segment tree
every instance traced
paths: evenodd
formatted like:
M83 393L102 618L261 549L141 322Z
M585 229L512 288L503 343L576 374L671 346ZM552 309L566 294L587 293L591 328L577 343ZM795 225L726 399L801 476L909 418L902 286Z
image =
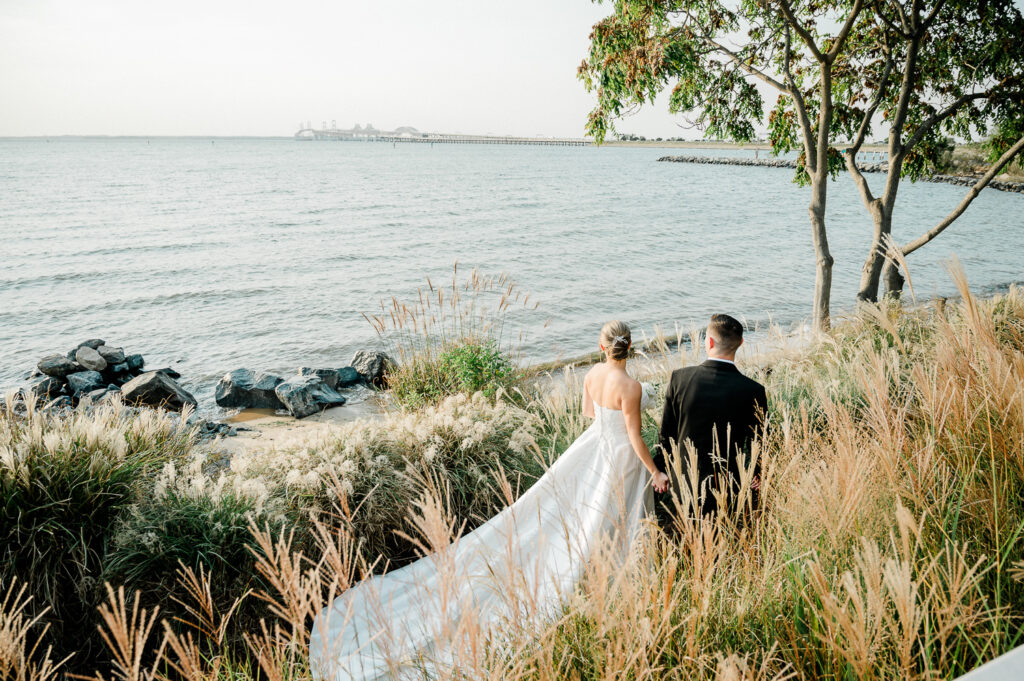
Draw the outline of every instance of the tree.
M650 102L672 82L670 111L692 113L707 137L750 143L755 137L755 123L767 123L773 153L800 149L796 180L811 187L809 211L816 262L813 325L821 332L829 328L833 258L829 249L825 217L828 180L842 170L843 158L830 144L842 130L834 115L834 77L850 68L843 49L864 6L863 0L774 0L742 0L734 9L717 0L613 0L614 12L594 26L588 56L577 71L590 92L596 90L597 103L588 120L587 130L599 144L613 127L613 122L629 108ZM758 80L779 93L774 107L765 119L764 102L756 84ZM835 32L820 31L819 26L834 26Z
M883 276L889 294L898 294L903 284L896 258L886 256L900 180L905 177L913 181L941 169L952 147L949 136L963 140L993 132L987 141L993 163L989 171L979 179L953 211L929 231L900 248L905 257L933 239L957 219L986 185L1024 149L1024 18L1010 0L903 0L876 0L860 17L855 29L858 39L846 78L861 82L846 104L837 108L837 117L849 122L851 144L845 150L846 166L874 223L873 243L863 267L858 300L876 301ZM855 158L881 111L880 127L888 127L888 170L881 194L874 196Z

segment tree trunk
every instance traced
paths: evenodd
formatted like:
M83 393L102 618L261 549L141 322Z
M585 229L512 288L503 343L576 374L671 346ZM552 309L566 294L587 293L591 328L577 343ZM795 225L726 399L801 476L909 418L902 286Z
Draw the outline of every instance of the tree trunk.
M887 210L884 202L880 199L876 199L870 206L870 211L874 225L873 241L869 254L864 263L857 300L861 302L877 302L881 276L885 262L885 251L884 236L891 233L892 215L891 209Z
M816 260L816 272L814 302L814 330L824 333L830 330L830 298L832 279L832 271L834 260L829 251L825 219L826 197L828 174L824 171L812 176L812 199L809 209Z
M885 284L885 297L889 299L898 300L901 296L905 279L900 271L899 265L891 258L885 260L883 276Z

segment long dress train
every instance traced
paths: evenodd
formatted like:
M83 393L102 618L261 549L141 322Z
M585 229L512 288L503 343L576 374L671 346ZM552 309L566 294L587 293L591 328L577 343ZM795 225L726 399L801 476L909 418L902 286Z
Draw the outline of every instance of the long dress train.
M524 617L556 615L562 602L577 583L593 550L607 538L618 556L624 559L642 526L642 520L654 507L649 475L629 442L622 412L595 405L595 421L516 502L446 548L389 573L364 580L342 594L316 617L310 641L310 661L314 678L324 681L367 681L383 678L423 678L421 671L454 662L452 637L467 620L482 631L504 620L521 622Z

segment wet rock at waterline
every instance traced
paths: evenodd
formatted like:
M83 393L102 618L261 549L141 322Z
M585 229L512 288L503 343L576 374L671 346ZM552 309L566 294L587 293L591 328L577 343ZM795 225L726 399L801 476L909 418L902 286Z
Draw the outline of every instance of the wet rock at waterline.
M338 379L337 387L340 388L350 387L359 383L363 380L362 376L356 368L350 366L337 369Z
M298 372L302 376L312 375L319 376L330 388L335 390L355 385L363 381L362 375L353 367L349 366L338 369L328 368L320 369L316 369L308 367L301 367Z
M187 405L197 407L197 401L192 395L183 389L167 374L160 371L151 371L141 375L124 384L121 388L123 401L127 404L161 407L179 411Z
M218 406L229 408L264 408L281 409L286 407L276 394L275 389L284 379L267 373L240 368L224 375L217 385L215 391L215 401Z
M318 375L299 375L284 381L275 388L276 395L291 415L297 418L303 418L319 412L329 407L339 406L345 403L346 398L327 385Z
M381 389L386 386L386 373L394 364L393 360L384 352L362 350L355 353L350 364L362 377L368 383Z

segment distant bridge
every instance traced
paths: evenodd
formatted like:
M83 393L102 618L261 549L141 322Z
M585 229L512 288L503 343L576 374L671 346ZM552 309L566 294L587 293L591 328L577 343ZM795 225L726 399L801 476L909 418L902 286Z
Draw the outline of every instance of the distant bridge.
M592 141L587 139L571 138L527 137L425 133L399 133L371 130L364 130L357 132L351 130L325 129L315 129L307 127L299 130L295 135L295 140L306 141L349 141L434 144L482 144L572 146L580 147L592 145Z

